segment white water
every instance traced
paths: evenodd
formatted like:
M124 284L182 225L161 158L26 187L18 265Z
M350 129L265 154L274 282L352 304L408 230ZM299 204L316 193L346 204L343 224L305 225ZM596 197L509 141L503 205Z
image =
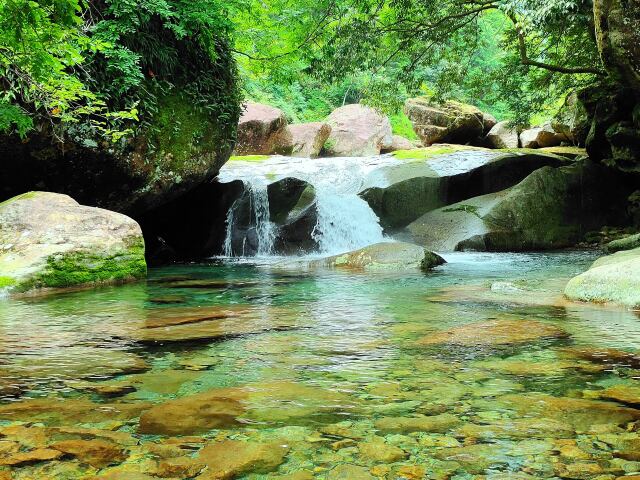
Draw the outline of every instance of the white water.
M367 175L381 166L399 163L393 157L385 156L351 158L345 157L314 159L305 159L275 156L267 160L258 162L247 162L235 161L227 163L222 169L219 176L221 183L239 179L250 187L252 198L252 210L256 220L256 231L259 243L258 256L267 256L273 254L274 248L273 243L277 234L273 224L268 221L269 206L266 188L267 184L288 177L298 178L311 184L315 188L318 220L313 232L313 237L319 245L319 253L323 255L332 255L364 247L385 240L378 218L365 201L357 195L368 185ZM231 227L234 221L232 208L227 217L227 236L224 249L225 256L244 256L244 252L231 252Z

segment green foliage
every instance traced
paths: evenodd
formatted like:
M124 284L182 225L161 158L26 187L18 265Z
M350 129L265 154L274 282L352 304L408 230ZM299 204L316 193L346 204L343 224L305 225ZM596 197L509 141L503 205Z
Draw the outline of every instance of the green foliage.
M404 114L403 110L399 112L391 115L389 117L391 123L393 134L400 135L410 140L417 140L418 138L408 117Z

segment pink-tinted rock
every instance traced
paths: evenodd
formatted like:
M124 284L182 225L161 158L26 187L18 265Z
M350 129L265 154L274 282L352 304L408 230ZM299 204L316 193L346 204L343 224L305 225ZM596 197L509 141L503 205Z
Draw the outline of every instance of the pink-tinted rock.
M519 144L519 136L517 130L509 126L509 121L504 121L496 124L492 127L487 136L488 142L495 148L501 149L506 148L518 148Z
M417 148L415 144L411 141L403 136L397 135L392 135L392 142L391 146L383 151L384 153L397 151L400 150L411 150Z
M235 151L236 154L241 155L258 154L267 155L274 153L277 144L287 144L286 140L287 134L286 130L287 122L284 112L274 107L258 103L248 102L238 124L237 141Z
M339 108L333 111L327 119L327 123L331 126L332 130L327 143L327 149L333 156L360 156L377 155L382 150L390 148L393 141L391 127L389 119L372 108L358 104L351 104Z
M290 156L299 157L313 158L319 155L325 143L328 139L331 133L331 126L326 123L320 122L314 122L310 123L298 124L290 125L287 129L289 136L284 136L290 140Z

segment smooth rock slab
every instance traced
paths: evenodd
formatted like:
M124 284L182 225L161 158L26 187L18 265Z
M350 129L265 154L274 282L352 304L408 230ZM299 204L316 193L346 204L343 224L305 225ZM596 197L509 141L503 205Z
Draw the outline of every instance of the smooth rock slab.
M45 192L29 192L0 203L0 288L4 287L18 293L45 288L60 288L81 285L102 284L128 281L146 276L146 265L144 255L144 242L139 225L129 217L115 212L81 205L67 195Z
M449 330L433 333L424 337L417 342L421 345L443 345L450 344L468 347L475 346L490 346L513 345L535 342L546 339L560 339L570 336L565 331L552 325L530 320L489 320L489 321L473 323L453 328Z
M430 270L436 266L446 263L441 257L416 245L397 242L384 242L365 247L361 249L313 262L312 265L370 271Z
M584 273L570 280L565 289L565 295L568 299L598 303L614 303L623 305L633 308L640 306L640 247L632 250L621 251L609 256L600 258Z

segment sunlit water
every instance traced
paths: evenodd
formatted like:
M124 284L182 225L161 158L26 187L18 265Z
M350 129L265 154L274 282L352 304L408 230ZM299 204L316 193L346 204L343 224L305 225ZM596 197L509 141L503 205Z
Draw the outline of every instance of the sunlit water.
M582 252L539 254L500 254L464 253L445 255L449 263L429 274L380 274L287 268L268 262L178 266L152 270L147 282L0 303L0 393L0 472L12 470L14 479L149 478L417 479L514 478L613 478L640 471L639 410L632 397L640 385L640 358L624 354L640 352L640 318L634 311L566 303L560 294L567 279L585 269L596 255ZM515 338L496 343L482 331L508 321ZM632 399L610 393L611 387L622 385ZM552 327L552 334L536 336L536 332ZM101 450L89 441L105 442Z

